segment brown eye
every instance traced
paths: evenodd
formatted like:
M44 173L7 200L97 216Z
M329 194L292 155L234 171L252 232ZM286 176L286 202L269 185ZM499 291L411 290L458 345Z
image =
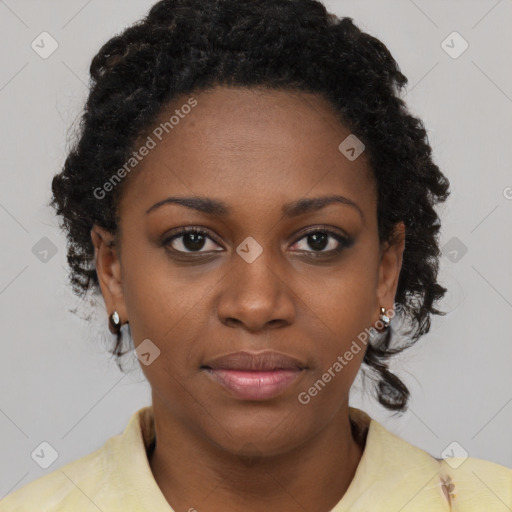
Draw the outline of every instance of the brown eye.
M295 243L294 246L297 250L306 252L321 253L334 253L341 252L341 250L352 245L353 240L335 233L329 231L316 229L316 231L311 231L309 232ZM299 246L303 240L302 247Z
M209 252L216 249L219 246L208 236L206 232L196 229L185 229L166 239L162 244L166 246L170 245L172 249L177 252L186 253ZM207 249L203 251L202 249Z

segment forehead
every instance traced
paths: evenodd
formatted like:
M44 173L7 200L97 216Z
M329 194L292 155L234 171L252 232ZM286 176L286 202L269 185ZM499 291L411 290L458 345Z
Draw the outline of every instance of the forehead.
M310 93L259 88L217 87L199 93L181 96L165 106L149 130L139 138L139 146L151 141L152 149L141 160L132 176L121 203L128 202L133 206L135 201L149 207L163 196L181 194L214 196L229 203L235 192L237 196L274 198L287 197L291 194L302 197L310 192L344 192L371 200L373 181L364 153L354 161L348 160L339 150L340 143L350 135L350 130L343 126L327 101L320 96Z

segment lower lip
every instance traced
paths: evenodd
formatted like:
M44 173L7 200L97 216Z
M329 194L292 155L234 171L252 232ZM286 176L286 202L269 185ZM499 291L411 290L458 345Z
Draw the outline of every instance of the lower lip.
M290 386L302 372L302 370L286 370L260 371L247 371L223 369L207 369L208 374L230 391L237 397L246 400L265 400L273 398L277 396Z

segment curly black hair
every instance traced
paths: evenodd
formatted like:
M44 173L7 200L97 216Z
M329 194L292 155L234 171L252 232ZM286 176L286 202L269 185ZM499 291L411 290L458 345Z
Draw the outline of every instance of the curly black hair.
M449 197L449 182L432 159L427 133L421 120L411 115L399 93L408 81L385 45L378 39L360 30L350 17L338 18L316 0L163 0L155 4L145 17L106 42L92 60L90 88L77 136L60 173L53 177L51 205L61 217L61 227L66 230L70 282L74 292L83 298L88 290L99 290L90 231L94 223L118 236L118 205L124 186L118 186L100 200L95 193L131 156L138 138L148 130L168 103L178 96L218 86L255 87L316 93L328 101L340 122L362 141L378 192L378 228L380 241L394 242L395 225L402 220L406 228L405 250L395 301L403 318L409 321L408 343L390 344L399 336L390 326L378 344L368 344L363 361L376 381L375 392L380 403L388 409L403 412L407 407L409 392L404 383L389 370L387 359L411 345L430 330L430 315L445 313L433 307L448 291L437 282L440 250L437 238L441 226L434 206ZM121 356L122 334L118 333L112 355Z

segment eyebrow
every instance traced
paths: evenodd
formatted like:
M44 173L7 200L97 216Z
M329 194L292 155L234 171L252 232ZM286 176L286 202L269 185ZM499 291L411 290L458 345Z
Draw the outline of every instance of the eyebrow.
M331 195L314 198L303 198L287 204L282 207L283 218L290 218L319 210L333 203L337 203L349 206L357 210L364 222L365 217L363 212L359 205L350 199L340 195ZM174 196L161 200L149 208L146 212L147 214L167 204L177 204L209 215L228 216L232 211L231 207L221 201L213 199L201 197L184 197Z

